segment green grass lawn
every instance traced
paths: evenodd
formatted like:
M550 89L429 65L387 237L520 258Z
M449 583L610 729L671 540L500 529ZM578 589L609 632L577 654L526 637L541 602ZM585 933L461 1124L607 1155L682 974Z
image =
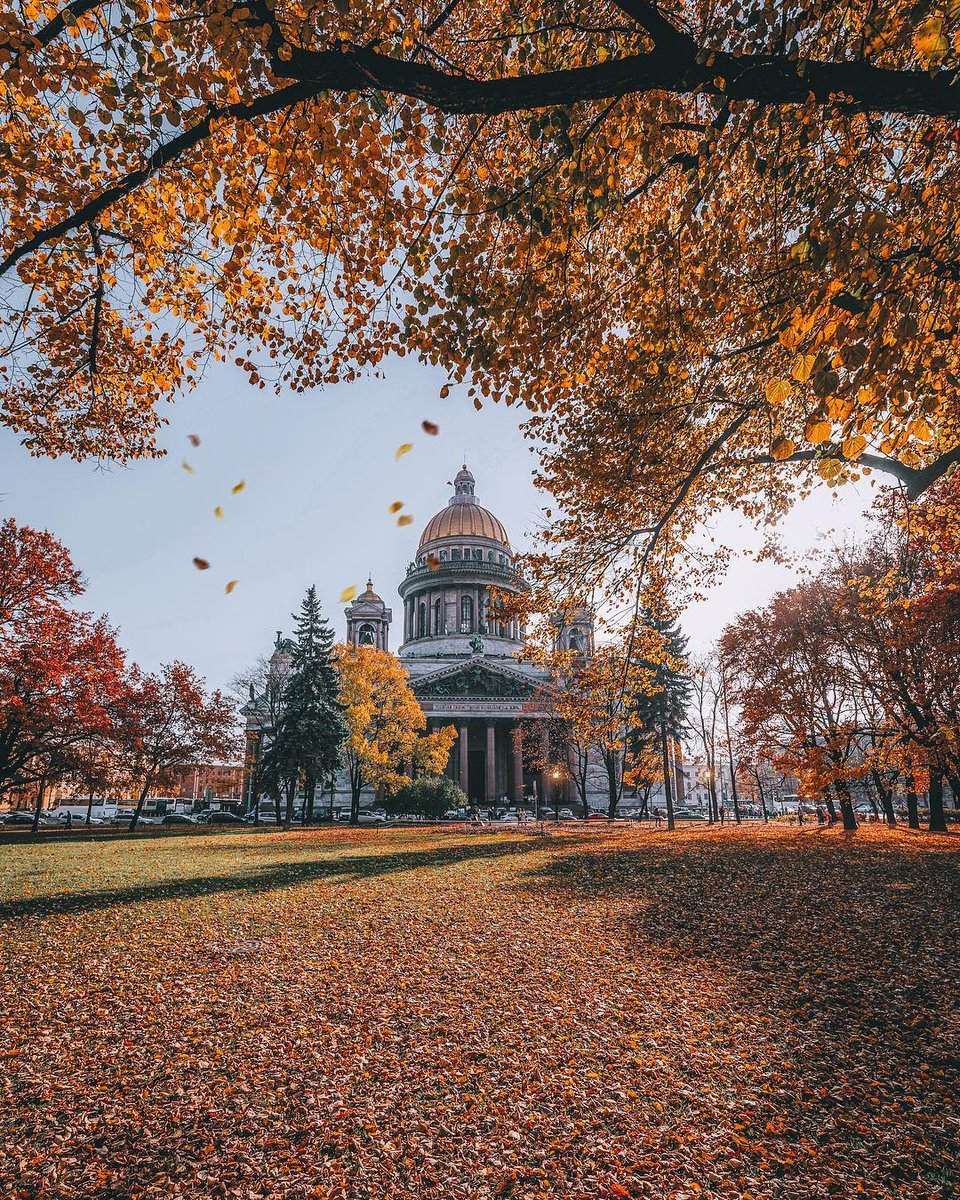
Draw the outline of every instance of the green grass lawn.
M0 1195L28 1197L701 1197L942 1197L960 1192L957 1086L960 1076L959 838L886 831L693 829L681 832L582 830L555 835L402 829L29 844L0 848L2 994Z

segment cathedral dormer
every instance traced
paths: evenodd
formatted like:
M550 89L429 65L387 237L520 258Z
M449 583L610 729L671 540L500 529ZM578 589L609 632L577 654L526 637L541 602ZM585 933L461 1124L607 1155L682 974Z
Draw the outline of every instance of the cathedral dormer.
M372 590L372 579L368 578L366 589L344 610L347 621L347 642L361 646L370 646L385 652L389 650L389 628L392 617L392 610L388 609L380 596Z

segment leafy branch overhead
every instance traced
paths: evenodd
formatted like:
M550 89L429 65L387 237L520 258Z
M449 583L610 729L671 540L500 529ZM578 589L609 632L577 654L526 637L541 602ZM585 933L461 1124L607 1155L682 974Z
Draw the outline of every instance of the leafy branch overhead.
M919 494L958 461L957 389L960 11L892 0L878 11L727 0L706 10L691 3L455 3L211 4L137 0L110 6L79 0L64 9L35 0L0 14L0 69L7 102L0 123L2 233L0 239L2 418L35 453L121 458L155 453L160 402L193 386L211 361L234 362L256 387L310 388L357 377L394 352L419 354L473 394L527 407L546 452L541 478L571 522L555 526L556 541L603 558L640 543L676 544L717 505L739 504L749 516L774 513L817 477L832 485L879 469Z

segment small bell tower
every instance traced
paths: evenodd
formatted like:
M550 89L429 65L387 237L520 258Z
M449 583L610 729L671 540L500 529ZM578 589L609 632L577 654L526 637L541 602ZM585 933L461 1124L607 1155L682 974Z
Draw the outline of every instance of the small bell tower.
M554 614L552 621L554 628L554 650L558 652L570 652L588 660L594 654L594 625L592 609L586 606L572 606Z
M385 652L389 651L389 627L392 620L392 612L372 589L372 579L368 578L366 590L344 609L347 623L347 642L353 644L363 646L371 646Z

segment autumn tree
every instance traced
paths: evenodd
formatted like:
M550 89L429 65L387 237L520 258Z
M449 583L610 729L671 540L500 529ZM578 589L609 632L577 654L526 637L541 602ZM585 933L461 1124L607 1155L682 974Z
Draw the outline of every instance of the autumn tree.
M173 769L204 760L223 760L237 750L234 708L218 690L208 694L202 681L191 667L178 661L162 667L157 673L148 673L135 666L130 669L118 718L116 735L128 770L139 786L139 793L129 832L135 832L147 796Z
M106 620L70 608L67 603L82 593L81 579L64 547L50 535L6 520L0 527L0 716L0 794L31 784L38 785L34 830L38 828L44 788L51 780L69 773L82 746L104 738L112 728L117 701L123 690L123 655Z
M851 785L860 770L860 723L855 693L850 689L844 663L829 633L834 599L818 582L804 583L774 596L767 608L747 612L726 628L720 641L720 655L734 697L741 708L745 736L776 762L793 770L810 797L821 799L834 819L834 795L839 803L845 830L857 829Z
M457 735L452 725L426 735L426 718L409 685L407 673L394 656L369 646L341 644L334 648L347 735L343 751L351 786L351 824L358 824L361 793L366 786L392 793L409 782L412 769L439 776L444 770Z

